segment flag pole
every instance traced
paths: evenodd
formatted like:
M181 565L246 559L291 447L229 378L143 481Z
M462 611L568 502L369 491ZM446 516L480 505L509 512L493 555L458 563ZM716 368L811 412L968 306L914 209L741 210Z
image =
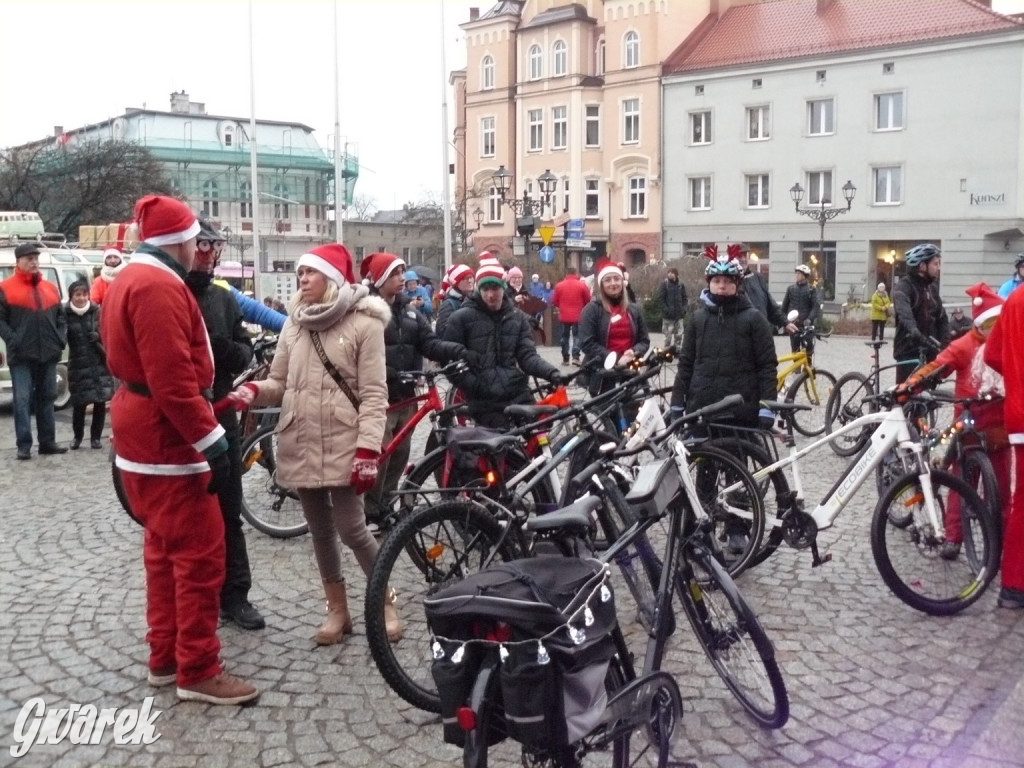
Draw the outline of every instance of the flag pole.
M444 236L444 267L445 273L452 265L452 222L450 181L448 105L448 75L446 67L446 52L444 0L440 0L442 92L442 133L443 189L442 196Z
M334 97L335 114L334 129L335 225L336 242L340 244L343 240L343 226L342 215L346 192L346 188L342 171L342 162L340 124L340 91L338 13L337 0L334 0Z
M259 234L259 195L258 186L256 116L255 95L255 62L254 39L254 21L253 0L249 0L249 40L250 86L250 142L251 198L250 202L252 219L253 265L253 288L254 296L257 301L262 300L261 279L261 248Z

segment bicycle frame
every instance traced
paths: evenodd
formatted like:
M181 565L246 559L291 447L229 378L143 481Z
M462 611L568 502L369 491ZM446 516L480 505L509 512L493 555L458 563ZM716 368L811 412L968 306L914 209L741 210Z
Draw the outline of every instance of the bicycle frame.
M409 421L400 428L386 445L382 447L380 459L388 458L406 438L410 436L420 422L430 414L441 410L444 406L437 389L436 384L431 384L425 393L414 396L389 406L387 410L389 412L422 402Z
M783 355L778 356L778 364L791 363L777 373L777 389L781 392L785 387L788 377L795 373L806 372L811 375L812 370L808 356L805 349Z

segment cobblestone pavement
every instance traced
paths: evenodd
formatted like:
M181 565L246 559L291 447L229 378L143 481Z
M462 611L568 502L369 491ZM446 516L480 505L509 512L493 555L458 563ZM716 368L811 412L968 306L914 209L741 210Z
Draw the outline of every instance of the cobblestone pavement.
M404 704L384 685L371 661L360 619L364 581L350 557L346 560L356 614L356 634L340 647L316 648L311 639L323 607L308 537L279 541L247 529L255 583L252 598L267 617L268 628L257 633L222 628L223 657L230 671L257 684L264 691L257 707L237 708L177 702L172 688L152 689L147 684L141 532L119 508L110 485L106 451L85 450L16 462L10 409L0 410L0 610L0 763L33 766L427 766L460 764L460 751L443 744L437 720ZM903 605L882 585L869 552L868 522L876 498L867 488L820 539L834 561L812 570L809 553L782 550L739 581L775 643L792 702L792 720L779 732L763 732L751 723L704 660L685 622L680 624L665 667L676 674L684 695L685 716L674 757L705 768L749 766L993 768L1024 765L1024 614L996 609L994 588L963 614L949 618L930 618ZM147 696L154 696L156 742L148 745L114 745L109 729L98 745L40 744L16 761L11 757L16 719L28 700L41 696L48 706L140 707ZM862 340L837 338L819 346L818 363L836 373L870 365ZM843 465L827 448L804 471L809 498L826 492ZM519 765L518 752L503 744L492 755L493 765ZM58 439L70 441L70 413L58 414ZM559 351L548 347L543 354L556 363Z

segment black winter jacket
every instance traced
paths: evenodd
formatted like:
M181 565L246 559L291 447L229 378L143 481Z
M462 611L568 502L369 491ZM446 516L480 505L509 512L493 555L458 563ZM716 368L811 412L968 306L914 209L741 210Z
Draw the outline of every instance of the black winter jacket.
M787 317L790 310L795 310L799 313L796 323L803 326L816 324L819 312L819 308L817 292L813 286L806 282L802 284L793 284L788 287L782 303L781 310L783 318Z
M894 359L898 361L917 358L922 347L927 348L926 357L929 361L935 358L937 351L928 349L924 341L924 337L933 337L944 346L950 341L949 320L941 299L938 288L934 281L912 271L898 281L893 291L893 301L896 323L893 346Z
M687 412L692 412L732 394L741 394L747 404L734 414L737 421L756 424L759 401L776 399L777 356L771 329L767 321L742 293L720 305L712 304L706 289L701 295L702 307L693 313L684 333L682 350L671 401L673 407L685 407Z
M439 302L436 314L434 331L438 337L443 339L448 320L453 312L462 307L465 297L458 291L454 288L451 288L443 299Z
M232 390L235 378L247 368L254 355L250 337L243 324L242 312L230 291L208 283L204 285L194 283L190 274L188 282L200 308L210 340L214 361L214 372L213 395L215 400L223 398ZM229 408L225 413L229 415L228 423L235 422L234 412Z
M90 403L108 402L112 397L115 387L114 380L106 366L106 356L99 337L100 307L93 302L83 315L79 315L69 308L66 313L69 354L68 363L68 382L72 405L84 405Z
M665 278L659 286L657 293L657 302L664 320L674 321L684 317L687 309L687 298L685 286L677 280L673 282Z
M531 402L528 375L549 380L559 373L558 369L545 361L536 350L527 316L516 308L506 294L499 309L495 311L488 309L477 292L465 299L463 307L451 314L445 332L445 339L464 345L470 354L471 369L458 377L456 384L464 393L473 411L479 413L500 413L509 404Z
M61 302L56 286L42 279L40 273L29 274L15 268L14 273L0 284L0 337L5 341L8 365L28 363L48 363L58 361L67 342L67 328L64 306Z
M595 298L585 306L581 314L578 326L580 345L587 366L601 366L610 351L607 346L611 315L605 308L599 298ZM650 346L650 340L642 312L637 304L630 303L627 308L632 334L632 348L636 357L646 354Z
M752 304L769 322L773 326L777 328L786 325L786 320L779 306L775 301L764 279L759 273L753 272L748 269L744 273L742 288L745 294Z
M410 305L410 298L400 293L390 304L391 315L384 332L387 379L389 402L394 403L412 397L415 393L415 383L400 381L400 374L405 371L421 370L423 357L443 364L463 357L464 349L461 345L444 341L436 336L424 314Z

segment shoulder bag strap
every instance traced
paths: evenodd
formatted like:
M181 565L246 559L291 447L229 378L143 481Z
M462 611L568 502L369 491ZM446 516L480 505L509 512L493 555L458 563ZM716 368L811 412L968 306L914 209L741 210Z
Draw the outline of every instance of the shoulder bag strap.
M351 402L358 413L360 402L350 387L327 356L324 350L317 331L310 331L313 345L324 367Z

